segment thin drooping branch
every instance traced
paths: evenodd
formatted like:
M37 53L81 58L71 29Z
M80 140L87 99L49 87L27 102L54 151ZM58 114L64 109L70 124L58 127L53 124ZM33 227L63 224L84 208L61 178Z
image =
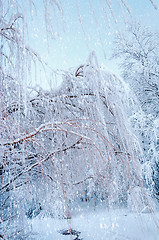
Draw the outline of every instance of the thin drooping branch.
M149 0L155 9L158 10L158 6L157 5L153 0Z
M81 184L85 182L89 179L94 179L96 177L92 176L90 176L86 178L85 179L78 182L71 184L75 186Z
M13 178L9 180L9 182L3 186L2 186L1 190L5 189L5 192L6 191L8 191L11 189L7 189L5 188L9 187L8 186L21 176L24 175L24 174L29 172L34 168L40 164L42 164L47 161L54 155L60 152L60 153L63 152L67 151L75 146L80 143L81 139L81 138L76 141L76 142L69 146L63 149L58 149L55 151L49 154L48 155L48 156L41 160L33 164L27 168L22 171L17 175Z

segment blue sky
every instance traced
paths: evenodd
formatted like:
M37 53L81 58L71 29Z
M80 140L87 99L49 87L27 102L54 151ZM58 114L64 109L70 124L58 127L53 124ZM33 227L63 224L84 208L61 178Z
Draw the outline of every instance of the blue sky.
M55 6L54 10L50 10L50 20L53 24L53 32L55 36L54 40L49 40L49 45L46 37L44 19L42 18L43 7L38 0L35 0L38 2L37 7L37 15L33 19L35 23L31 22L31 31L30 44L42 57L53 69L68 69L71 67L75 67L85 62L90 52L95 51L100 64L107 66L107 68L119 74L119 72L116 61L110 59L113 42L114 37L118 30L125 27L124 19L132 21L131 17L126 8L122 5L123 10L121 10L119 3L122 0L111 0L111 8L106 4L107 0L61 0L63 10L64 22L61 14ZM153 30L158 32L159 10L155 10L149 0L125 0L125 1L131 10L133 18L135 18ZM156 1L159 7L159 0ZM114 18L111 13L111 9L114 15ZM117 24L115 23L115 19L117 20ZM80 23L79 17L81 21Z

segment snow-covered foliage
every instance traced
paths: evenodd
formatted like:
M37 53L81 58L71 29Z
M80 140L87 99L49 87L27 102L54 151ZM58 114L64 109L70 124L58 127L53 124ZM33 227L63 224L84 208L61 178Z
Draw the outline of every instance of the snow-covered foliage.
M1 133L1 172L1 197L2 207L1 211L4 235L8 238L14 239L13 235L9 235L5 226L11 226L14 220L16 233L27 216L31 218L42 211L42 215L57 216L69 218L71 217L70 209L77 207L81 201L93 201L95 206L102 202L109 208L112 206L127 206L131 202L132 205L141 211L146 207L151 212L151 201L146 191L142 177L141 164L144 161L137 138L132 133L129 121L129 117L131 116L134 102L127 85L120 79L113 75L101 69L98 65L96 57L93 52L86 63L80 66L74 71L63 74L63 82L57 91L45 91L38 89L27 93L24 102L22 94L22 101L20 107L16 107L14 103L9 107L4 108L2 120L3 127ZM131 193L137 186L140 190L139 201ZM144 202L140 196L143 195Z
M158 189L159 183L158 176L158 158L159 154L158 147L158 140L159 136L158 129L158 121L159 113L158 109L159 101L158 95L159 83L159 37L158 33L154 33L144 26L137 22L133 22L130 24L128 24L127 31L117 37L113 56L116 58L120 58L121 67L123 75L124 80L129 83L137 98L140 106L139 110L135 112L135 114L131 116L131 120L134 126L134 128L139 136L146 160L145 166L149 166L149 173L151 169L151 178L154 178L154 182L156 194L158 195Z
M86 63L78 67L73 71L69 71L62 74L63 82L57 90L44 91L41 87L28 87L29 79L36 70L37 63L46 71L48 64L43 62L36 52L27 46L27 14L31 19L32 9L36 8L36 1L29 0L30 9L27 8L27 1L0 1L0 33L1 39L0 46L0 57L1 61L0 70L0 184L1 188L0 199L0 239L29 239L28 218L36 217L40 212L42 216L70 218L73 211L83 202L96 204L103 203L107 208L124 206L141 212L145 210L152 213L151 195L147 192L142 172L144 159L137 137L132 131L130 120L136 110L135 101L128 86L120 78L101 69L93 51ZM56 13L58 12L63 19L62 4L57 0L50 1L44 0L43 2L47 33L54 37L54 32L52 22L52 5ZM107 5L112 15L111 1L106 1ZM122 5L129 11L126 1L121 0ZM151 181L150 177L145 174L144 176Z
M115 44L113 57L120 58L120 66L121 66L124 79L128 82L133 89L139 100L141 104L142 110L148 114L152 114L153 112L154 117L157 117L159 113L157 108L158 104L158 89L159 67L159 34L151 32L150 29L143 26L137 22L133 22L130 24L128 24L127 29L124 33L119 34L116 39Z

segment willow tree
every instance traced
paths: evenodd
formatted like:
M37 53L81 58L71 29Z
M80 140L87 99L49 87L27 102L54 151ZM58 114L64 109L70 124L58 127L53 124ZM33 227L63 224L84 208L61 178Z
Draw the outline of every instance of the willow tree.
M145 205L150 210L150 202L145 192L140 166L142 155L137 140L131 132L128 120L132 110L124 102L132 104L133 98L127 95L126 85L114 75L107 73L99 67L94 53L91 54L87 62L70 72L62 72L63 82L59 90L45 91L40 88L27 87L32 74L37 70L33 67L37 65L46 72L49 68L48 64L42 61L38 54L28 46L27 32L30 33L26 23L31 19L32 10L36 8L37 1L11 1L0 1L0 32L1 40L0 57L1 61L0 68L0 148L0 182L1 186L0 237L6 239L23 239L28 238L27 217L31 217L43 209L44 214L58 215L71 217L70 209L77 200L87 201L91 199L96 203L101 200L105 202L106 206L128 204L128 197L138 210ZM46 25L46 33L54 36L50 19L52 8L63 18L62 4L58 1L42 1ZM140 186L143 197L140 207L132 193L135 186ZM112 14L111 1L106 1L109 8ZM120 2L128 10L125 0ZM56 75L56 71L51 70L52 74ZM39 205L37 211L32 210Z
M132 110L128 105L133 103L131 96L126 94L126 87L123 82L114 75L108 73L100 68L97 63L94 54L92 54L86 64L80 66L75 71L66 73L63 77L63 83L57 91L46 92L41 89L34 89L34 95L28 92L25 103L26 107L22 104L20 108L10 111L8 115L3 117L3 123L7 126L13 126L9 128L3 126L5 136L1 142L1 148L3 149L1 179L1 206L3 233L5 237L13 239L15 234L15 240L20 231L24 238L26 233L25 220L29 217L35 216L41 211L41 215L45 215L58 216L70 218L74 207L80 206L81 201L93 201L95 206L102 201L107 207L116 206L127 206L130 204L139 211L146 207L151 212L151 203L146 191L142 178L141 163L143 159L137 139L130 130L130 127L128 118L131 114ZM135 188L139 188L143 199L138 200L133 192ZM6 225L12 228L8 231L4 229ZM16 121L19 125L19 131L16 131Z

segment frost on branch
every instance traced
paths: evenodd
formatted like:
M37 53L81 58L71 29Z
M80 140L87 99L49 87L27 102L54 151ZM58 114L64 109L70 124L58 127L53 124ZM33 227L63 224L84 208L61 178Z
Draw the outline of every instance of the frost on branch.
M48 92L41 90L34 95L28 91L26 101L24 106L23 101L14 103L4 109L1 118L2 123L0 144L1 150L1 200L2 204L1 213L3 217L3 224L11 224L12 218L20 228L20 221L24 221L26 216L33 217L41 212L42 215L61 216L71 217L71 209L74 205L83 201L93 201L95 205L102 201L107 207L114 206L127 206L130 193L136 187L144 188L141 171L142 154L137 139L133 134L129 122L129 116L131 116L134 102L128 87L123 81L112 74L106 72L99 67L94 53L92 53L87 62L76 69L63 75L63 82L58 90ZM144 195L145 201L149 204L145 190L140 190ZM139 204L136 200L135 205ZM131 198L133 203L133 194Z
M158 107L159 103L158 92L159 86L158 82L159 76L159 41L158 32L155 33L145 26L135 21L128 24L127 31L121 35L117 37L115 44L114 53L114 58L120 58L122 73L124 80L130 84L132 90L135 94L138 101L139 108L134 113L131 117L131 122L141 144L144 154L146 160L142 167L146 174L146 181L151 188L155 195L158 200L159 192L159 182L158 178L159 170L158 166L159 152L158 144L159 144L158 120L159 114Z

